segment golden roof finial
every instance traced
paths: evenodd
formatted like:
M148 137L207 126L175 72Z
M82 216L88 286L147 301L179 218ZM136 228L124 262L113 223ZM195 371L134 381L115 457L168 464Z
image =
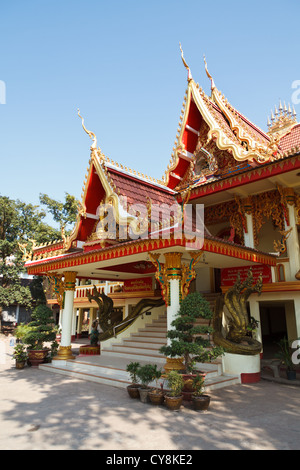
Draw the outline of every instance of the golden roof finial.
M78 116L81 118L82 122L82 126L84 130L89 136L93 142L92 146L91 144L91 149L97 149L97 139L94 133L90 131L87 130L84 124L84 120L80 114L80 111L78 107Z
M181 55L182 61L185 67L188 71L188 80L189 82L192 78L191 72L189 67L184 57L182 47L181 48L181 43L179 42L180 49L181 51Z
M211 81L211 89L215 88L215 86L214 81L212 77L208 71L206 59L205 55L202 57L204 57L204 61L206 73L208 77Z

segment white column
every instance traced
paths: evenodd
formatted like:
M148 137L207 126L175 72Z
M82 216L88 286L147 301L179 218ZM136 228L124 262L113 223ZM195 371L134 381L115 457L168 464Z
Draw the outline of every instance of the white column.
M292 339L296 339L300 338L300 296L298 295L296 295L294 299L295 314L296 330L296 337Z
M73 337L77 336L76 335L76 324L77 312L77 308L73 308L72 322L71 335Z
M253 298L250 297L249 302L250 310L250 314L255 320L259 322L257 329L255 333L255 339L260 342L262 343L262 335L261 324L260 315L259 302Z
M62 321L63 313L63 309L60 309L59 316L59 320L58 325L61 330L62 328Z
M71 351L71 345L72 323L73 315L74 297L76 276L76 272L65 272L64 275L65 278L64 283L64 307L62 319L62 330L60 347L58 351L57 356L55 356L54 360L65 360L69 359L74 358Z
M168 331L174 328L172 326L171 324L175 318L178 311L180 307L180 280L178 279L172 279L169 281L169 285L170 293L169 291L170 299L169 304L167 307L167 329ZM169 338L168 340L168 344L170 344L171 340Z
M254 248L254 239L253 222L253 218L252 214L249 214L245 213L245 215L247 226L247 234L244 230L244 238L245 246L250 248Z
M300 267L300 255L297 226L294 206L288 205L289 221L289 225L285 224L287 231L292 227L292 229L286 241L287 251L289 258L290 269L291 275L291 281L295 281L295 274L299 271Z

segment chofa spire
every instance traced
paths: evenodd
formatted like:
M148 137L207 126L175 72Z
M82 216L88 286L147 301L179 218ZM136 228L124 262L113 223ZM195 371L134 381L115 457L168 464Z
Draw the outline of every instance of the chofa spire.
M282 107L281 99L279 101L279 106L274 108L274 113L271 109L271 119L269 116L267 121L268 129L268 133L273 134L277 133L279 134L283 134L289 131L293 125L297 124L297 115L294 106L292 111L290 103L287 108L285 101Z
M90 131L87 130L84 124L84 120L80 114L80 111L78 107L78 115L81 119L82 122L82 126L84 130L89 136L93 142L92 146L91 144L91 149L97 149L97 139L94 133Z
M181 55L182 61L185 67L188 71L188 81L192 80L192 75L189 67L184 57L183 52L181 45L181 43L179 43L180 48L181 52Z

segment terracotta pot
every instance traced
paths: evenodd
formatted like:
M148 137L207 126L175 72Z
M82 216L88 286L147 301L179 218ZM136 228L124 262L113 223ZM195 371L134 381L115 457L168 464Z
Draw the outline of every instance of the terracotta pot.
M197 373L199 374L183 374L182 377L183 377L184 385L183 391L189 392L190 391L194 391L193 386L193 379L198 375L200 375L204 379L206 375L206 373L202 372Z
M17 369L23 369L25 366L25 362L27 361L16 361L16 362L15 364Z
M130 397L135 399L140 398L139 391L140 385L138 384L132 384L127 387L127 390Z
M149 394L149 388L143 388L139 387L138 389L140 397L140 400L144 403L148 403L149 401L148 392Z
M45 358L48 353L48 349L44 349L40 350L28 350L28 358L30 362L33 367L37 367L43 362Z
M183 397L182 395L178 397L174 397L167 395L165 397L165 401L167 408L174 411L179 410L181 406L183 401Z
M150 400L152 404L156 405L160 405L163 404L164 400L164 393L160 390L153 390L148 393L148 395Z
M296 380L296 371L294 370L288 370L286 371L287 379L290 380Z
M203 396L196 397L192 396L192 400L193 404L195 410L200 411L204 411L208 409L210 402L210 396L206 395L201 395Z
M179 371L183 371L184 369L183 359L181 358L171 358L167 357L166 362L165 366L164 364L164 369L166 373L168 373L173 370Z

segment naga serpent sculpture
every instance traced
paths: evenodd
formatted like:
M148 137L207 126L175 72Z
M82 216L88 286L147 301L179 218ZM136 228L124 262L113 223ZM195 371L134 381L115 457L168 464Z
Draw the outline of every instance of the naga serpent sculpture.
M155 308L166 304L162 298L158 299L144 299L140 300L126 319L126 324L122 321L120 322L116 319L114 319L114 313L113 311L114 307L112 299L103 293L98 293L96 286L94 286L92 294L88 293L87 296L90 302L93 300L98 304L99 310L99 323L102 330L99 336L99 341L104 341L114 336L115 332L119 333L125 329L147 308Z
M223 347L226 352L235 354L254 355L261 353L262 344L258 341L247 335L247 327L249 323L246 303L250 295L255 292L260 295L262 287L262 276L260 275L255 285L253 285L253 276L252 271L250 268L246 280L242 283L239 274L233 287L228 290L225 294L218 297L216 303L216 312L213 321L214 334L213 335L213 340L215 344ZM228 331L225 337L222 331L222 319L224 304L227 308L230 316L226 317L228 321Z

